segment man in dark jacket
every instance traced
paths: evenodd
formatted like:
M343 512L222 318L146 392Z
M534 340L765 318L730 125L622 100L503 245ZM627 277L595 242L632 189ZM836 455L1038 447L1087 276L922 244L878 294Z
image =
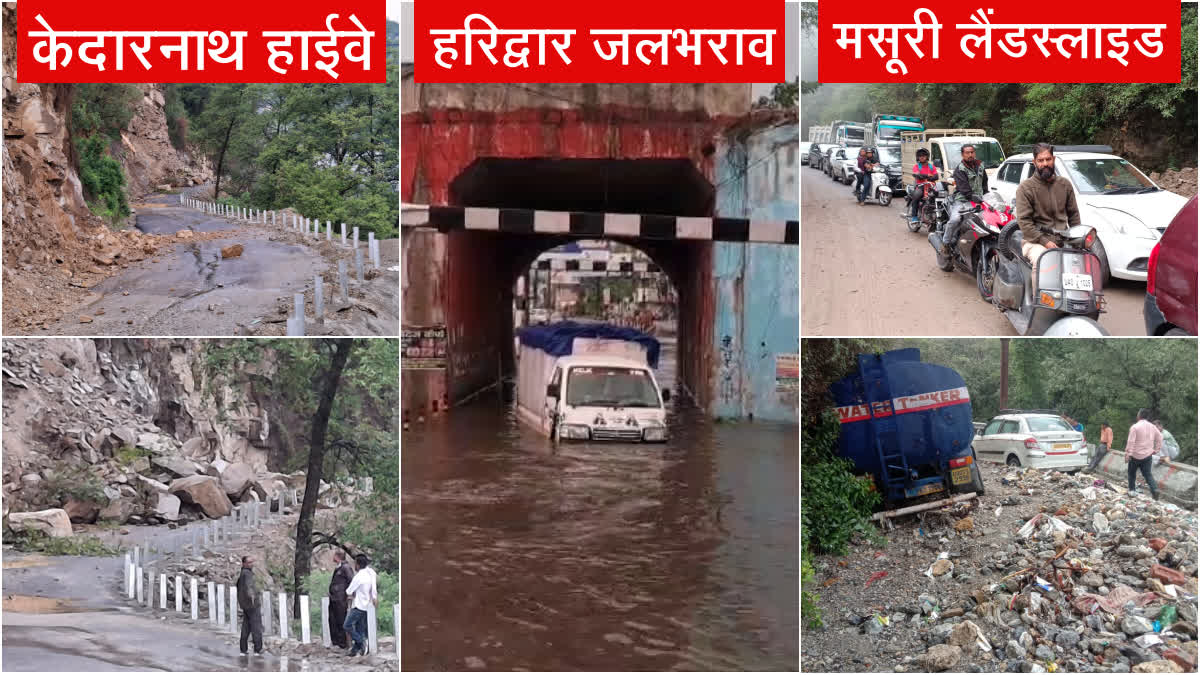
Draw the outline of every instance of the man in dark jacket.
M335 550L334 555L335 568L328 588L330 608L330 615L328 619L331 638L335 646L345 649L349 647L349 639L343 627L348 609L348 597L346 592L353 578L354 573L347 561L345 553L341 550Z
M949 218L940 247L943 255L949 255L958 239L961 221L967 210L971 208L971 202L982 203L983 197L988 192L988 178L982 163L977 159L975 145L966 144L961 147L961 160L953 175L955 191L951 201Z
M1014 199L1016 216L1023 236L1022 253L1034 266L1042 253L1049 249L1061 247L1071 226L1080 224L1080 215L1072 186L1068 181L1056 176L1053 146L1045 143L1037 143L1033 150L1035 172L1019 185Z
M243 655L248 654L248 639L252 632L255 650L255 654L261 654L262 648L261 599L254 577L252 568L254 561L252 557L247 555L242 557L242 570L237 582L237 596L238 604L243 613L243 618L240 637L240 650Z

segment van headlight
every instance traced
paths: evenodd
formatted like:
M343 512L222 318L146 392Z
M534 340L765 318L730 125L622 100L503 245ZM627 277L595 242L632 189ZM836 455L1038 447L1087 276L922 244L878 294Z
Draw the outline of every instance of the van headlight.
M575 424L562 424L560 427L560 434L562 438L577 440L588 440L590 437L590 430L587 425Z
M667 440L667 431L666 427L661 426L645 427L643 433L643 440L649 442L661 442Z

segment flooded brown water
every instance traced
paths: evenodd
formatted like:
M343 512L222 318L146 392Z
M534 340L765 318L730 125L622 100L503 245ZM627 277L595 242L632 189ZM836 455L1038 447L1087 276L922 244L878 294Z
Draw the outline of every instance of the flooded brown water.
M798 441L796 427L761 424L715 424L694 409L673 413L672 440L665 445L565 444L557 447L520 423L502 402L483 399L404 433L402 449L402 669L575 670L798 670Z

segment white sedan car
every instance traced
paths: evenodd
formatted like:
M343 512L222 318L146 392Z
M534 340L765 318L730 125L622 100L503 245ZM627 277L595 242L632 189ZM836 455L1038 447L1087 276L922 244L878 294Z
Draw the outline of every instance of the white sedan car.
M1065 419L1055 413L1039 411L1021 412L1014 411L994 417L974 439L973 444L977 457L1006 464L1010 466L1070 470L1084 468L1088 462L1088 450L1083 433L1075 430Z
M1107 280L1109 275L1125 279L1146 281L1150 253L1177 212L1188 202L1187 198L1160 188L1128 161L1111 154L1056 149L1056 175L1068 180L1074 189L1082 223L1096 228L1099 242L1092 248L1101 260L1103 278ZM1032 154L1026 153L1009 157L999 168L995 178L989 181L989 187L998 191L1005 200L1012 204L1019 183L1033 174Z

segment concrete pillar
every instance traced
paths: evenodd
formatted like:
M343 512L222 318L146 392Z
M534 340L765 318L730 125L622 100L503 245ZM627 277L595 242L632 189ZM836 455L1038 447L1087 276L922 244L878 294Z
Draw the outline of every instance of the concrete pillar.
M342 247L345 247L347 242L347 231L345 223L341 223L340 232L341 239L341 243Z
M274 226L276 225L276 211L272 210L271 213L271 225Z
M130 553L126 552L124 556L124 563L123 572L126 594L128 596L132 594L132 579L129 572L131 567L132 562Z
M140 566L142 562L141 551L140 546L135 546L133 550L133 566Z
M315 313L318 324L324 324L324 299L323 278L319 275L315 277L315 290L314 295Z
M353 230L352 238L353 242L353 246L356 250L358 248L359 236L359 227L354 225Z
M286 593L283 592L278 593L279 611L279 621L280 625L279 636L286 640L288 631L287 614L287 608Z
M378 646L377 642L378 638L378 627L377 622L376 609L373 604L368 604L367 619L369 653L373 654L377 653Z
M178 575L175 578L175 609L177 613L182 613L182 599L183 595L182 586L182 577Z
M339 285L341 293L341 300L343 304L349 303L348 290L348 277L346 261L344 260L338 260L338 273Z
M237 634L238 630L237 611L238 607L237 594L234 586L230 586L229 591L229 610L230 614L229 619L229 626L232 633Z
M198 580L194 577L190 579L191 618L194 622L198 620Z
M217 607L217 625L221 627L225 625L225 584L217 584L217 591L216 601Z
M372 231L368 231L368 254L370 262L374 266L375 233Z
M154 600L155 576L153 566L147 569L145 606L151 609L154 605Z
M359 284L364 284L364 273L363 250L356 247L355 250L355 260L357 280Z
M208 524L202 524L195 526L200 529L203 536L203 544L204 550L208 548L210 544L210 530Z
M216 587L215 582L206 582L207 595L206 596L207 600L209 620L210 623L215 624L216 622L216 606L215 591Z
M321 598L321 614L322 642L323 646L328 647L332 646L331 634L329 626L330 598L326 596Z
M271 608L271 592L264 590L262 593L262 600L261 615L263 626L263 634L266 636L271 634L272 615Z
M136 594L136 580L137 568L131 561L126 571L127 595L127 599L133 599Z
M140 565L136 567L136 596L138 604L142 604L144 600L144 578L143 569Z
M302 644L310 644L310 627L309 598L307 595L300 595L300 603L301 639Z
M165 610L167 609L167 575L164 573L160 575L160 609Z
M326 223L327 226L326 231L326 237L327 241L332 241L332 227L331 222L327 220Z

